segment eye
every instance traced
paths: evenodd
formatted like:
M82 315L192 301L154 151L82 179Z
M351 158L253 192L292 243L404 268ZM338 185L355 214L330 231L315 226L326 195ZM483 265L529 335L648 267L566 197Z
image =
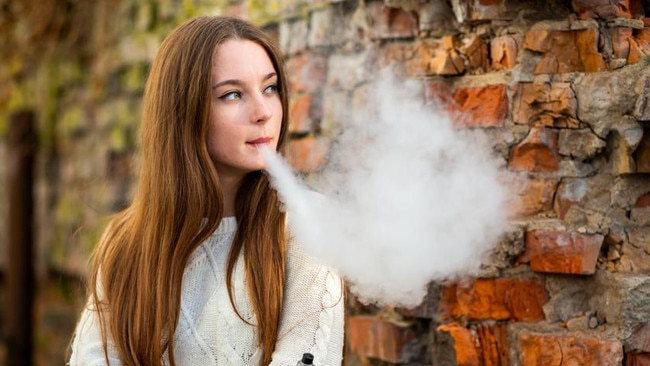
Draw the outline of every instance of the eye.
M264 93L269 94L273 94L278 92L278 88L277 84L271 84L264 89Z
M241 92L237 91L230 91L226 93L219 97L219 99L226 100L232 100L241 99Z

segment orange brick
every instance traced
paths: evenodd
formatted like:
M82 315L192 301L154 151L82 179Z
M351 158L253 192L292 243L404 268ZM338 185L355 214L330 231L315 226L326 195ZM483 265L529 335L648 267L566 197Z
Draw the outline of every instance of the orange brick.
M558 135L557 130L545 128L532 128L524 140L512 148L509 155L508 166L510 170L517 171L552 172L559 170Z
M550 211L553 206L553 198L555 194L558 183L558 181L553 179L529 179L529 180L514 182L509 184L510 190L513 194L509 198L506 209L510 217L526 217Z
M404 346L416 339L416 334L414 330L407 325L396 323L378 316L360 315L349 317L346 322L346 334L351 352L359 356L373 358L389 362L396 363L409 361L407 354L403 352Z
M289 91L295 93L312 93L324 85L326 81L327 63L325 59L321 57L316 57L298 56L289 59L286 64Z
M490 43L491 66L496 70L507 69L512 69L516 64L519 46L515 38L510 35L495 37Z
M580 19L589 19L593 18L604 19L609 19L619 17L630 18L632 15L630 11L630 0L572 0L571 4L574 10L578 15Z
M312 94L304 94L306 95L295 96L290 99L289 113L290 117L290 132L295 133L303 133L310 132L313 126L312 108L313 96Z
M575 72L593 72L606 70L606 65L602 56L598 51L598 44L599 36L598 29L585 29L574 31L534 30L527 32L525 36L524 47L533 51L539 52L543 54L541 61L537 64L534 72L537 74L551 74Z
M644 133L640 142L633 154L634 160L636 164L636 173L650 173L650 128L645 128Z
M294 139L289 142L286 152L286 158L296 171L303 173L307 173L316 171L322 167L325 162L327 154L329 151L329 140L320 137L310 136L302 138Z
M569 83L526 83L518 83L514 89L512 114L514 123L533 126L562 127L576 128L580 125L577 116L577 101L576 96Z
M508 364L508 346L506 329L504 325L488 325L478 324L471 330L462 326L455 322L438 326L437 331L442 332L449 333L454 342L454 348L456 363L459 366L471 366L475 365L486 366L499 366Z
M501 320L536 321L544 318L542 306L547 301L547 293L541 281L534 279L497 278L495 279L477 279L470 285L460 284L447 285L443 287L441 297L441 307L444 318L465 318L479 320Z
M475 345L476 341L475 336L473 336L470 330L461 326L457 323L453 322L454 323L445 324L438 327L436 331L448 333L452 338L454 342L454 349L456 361L456 365L461 366L479 366L479 356Z
M451 109L454 121L457 125L469 127L486 127L503 126L508 110L508 103L505 84L498 84L481 87L465 88L458 88L454 94L454 103Z
M597 260L605 237L598 234L581 234L573 232L533 230L527 232L525 237L526 249L521 262L530 262L531 268L535 271L540 272L574 274L595 274Z
M519 339L521 350L521 366L545 366L568 365L620 365L623 358L623 350L620 342L611 340L603 340L596 338L580 337L568 335L558 335L527 333L521 333Z

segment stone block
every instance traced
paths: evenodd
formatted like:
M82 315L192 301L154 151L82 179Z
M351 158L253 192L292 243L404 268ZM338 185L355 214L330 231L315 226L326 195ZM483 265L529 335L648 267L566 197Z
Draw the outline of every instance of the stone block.
M543 214L552 210L553 206L553 200L558 184L558 180L554 179L548 179L533 178L525 180L516 180L508 184L511 193L506 208L511 217L529 217L538 214Z
M594 336L551 334L543 334L528 332L522 332L519 336L519 342L521 349L520 361L522 366L582 365L620 365L623 359L623 348L620 342L615 340L600 339Z
M569 83L544 83L540 82L530 83L526 82L517 84L514 89L512 114L513 122L533 126L562 127L575 128L579 126L579 122L577 118L577 102L576 97Z
M508 169L515 171L552 172L559 170L559 156L557 147L558 131L553 129L545 128L532 128L525 139L511 149L508 161Z
M635 163L636 173L650 173L650 127L648 127L643 129L643 135L638 145L633 153L633 158Z
M494 278L492 279L477 279L469 283L462 282L443 286L441 300L442 318L447 319L465 318L476 320L502 320L533 321L542 320L544 317L542 305L547 301L547 293L541 280L524 278Z
M632 352L625 354L625 359L624 366L650 366L650 353L630 353Z
M472 74L479 74L487 72L489 64L488 59L488 47L485 41L481 37L473 36L463 41L463 43L459 48L459 50L466 60L466 67L468 72Z
M518 35L506 35L504 36L495 37L490 43L490 58L491 65L494 70L508 70L513 68L516 64L520 45L522 41Z
M285 56L288 55L293 55L301 52L305 50L307 46L307 40L306 36L308 33L308 22L304 19L299 19L297 20L288 20L282 21L279 25L279 42L280 48Z
M560 31L544 29L534 29L526 32L523 48L542 53L542 57L540 61L536 66L534 72L537 74L553 74L575 72L593 72L602 71L607 69L603 56L598 51L599 34L598 29L585 29L573 31Z
M507 88L505 84L497 84L479 87L457 88L453 96L453 102L449 110L456 125L467 127L499 127L503 126L508 112L508 107Z
M537 272L572 274L578 274L582 275L595 273L597 260L605 237L599 234L581 234L573 232L538 230L531 230L526 233L526 250L523 255L524 259L519 260L524 263L529 262L532 269Z
M508 364L508 343L505 325L496 324L492 325L480 324L467 328L455 322L440 325L435 331L449 334L453 342L453 352L455 357L456 365L471 366L495 366Z
M559 131L559 151L560 155L570 157L581 161L590 160L603 151L606 145L606 142L595 134L589 128L573 130L565 129Z
M413 356L408 349L409 344L416 341L416 333L409 324L396 322L373 315L356 315L348 318L346 322L346 330L347 340L351 351L359 356L377 359L383 361L395 363L408 362Z

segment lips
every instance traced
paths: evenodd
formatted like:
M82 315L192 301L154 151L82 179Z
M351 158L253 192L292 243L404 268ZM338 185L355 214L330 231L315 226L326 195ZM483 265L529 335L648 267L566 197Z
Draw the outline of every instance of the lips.
M261 137L254 140L248 141L245 143L252 145L268 144L271 142L272 138L270 137Z

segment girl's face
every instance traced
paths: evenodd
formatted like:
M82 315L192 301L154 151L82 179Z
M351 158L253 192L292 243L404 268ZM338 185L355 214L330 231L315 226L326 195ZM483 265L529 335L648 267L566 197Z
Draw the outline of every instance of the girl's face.
M265 145L275 150L277 146L283 115L282 105L278 89L278 75L266 51L257 43L247 40L231 39L218 46L213 58L212 75L212 92L210 122L207 140L207 149L220 178L240 178L250 172L264 168L264 162L258 150L259 146Z

